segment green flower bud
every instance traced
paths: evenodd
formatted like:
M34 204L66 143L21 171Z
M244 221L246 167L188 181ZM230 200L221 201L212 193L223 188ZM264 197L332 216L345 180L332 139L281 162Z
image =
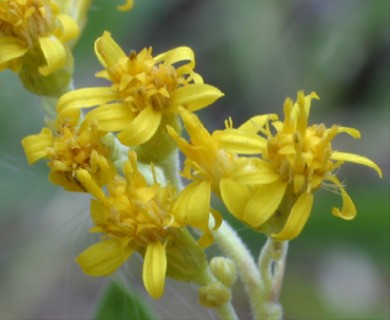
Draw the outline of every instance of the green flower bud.
M43 96L58 97L67 91L73 75L73 57L69 50L66 52L66 62L64 65L48 75L43 75L39 70L40 67L46 63L43 53L39 48L34 49L30 49L25 55L23 59L24 61L23 65L19 73L19 78L26 89L38 95Z
M213 308L220 307L227 303L231 300L231 293L229 289L219 282L214 282L199 288L199 299L200 303L206 307Z
M237 273L236 268L234 263L231 259L223 257L214 257L210 262L210 267L212 272L217 279L223 284L230 289L237 279Z

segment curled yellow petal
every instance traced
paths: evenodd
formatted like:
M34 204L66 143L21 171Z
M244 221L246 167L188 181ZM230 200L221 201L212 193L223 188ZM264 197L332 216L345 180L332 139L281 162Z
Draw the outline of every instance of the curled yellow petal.
M99 242L91 246L85 250L76 258L76 262L80 265L83 271L87 274L93 276L106 276L111 274L117 270L130 256L134 250L131 247L127 246L124 247L118 239L109 239L104 241Z
M242 220L249 224L251 226L255 228L260 226L268 220L275 212L279 206L282 200L285 193L287 187L287 183L281 180L279 180L273 183L256 186L252 195L244 209Z
M354 128L348 127L339 127L338 132L341 133L346 133L356 139L360 139L361 138L361 134L360 134L359 130L358 130Z
M105 31L102 36L98 38L95 42L95 52L101 64L107 69L109 69L116 65L120 59L127 57L124 52L111 36L110 32Z
M161 112L155 111L152 107L148 107L143 109L127 127L127 128L118 134L118 138L123 145L131 146L140 145L148 141L154 135L158 128L160 124L162 115Z
M366 157L351 153L342 152L338 152L336 151L331 154L331 159L333 160L350 162L367 166L375 170L378 174L381 179L382 177L382 172L378 165L376 164L371 160Z
M272 237L279 240L290 240L294 238L300 234L310 215L313 203L313 193L303 193L297 200L294 204L289 215L287 220L283 228L280 232L276 234L272 234Z
M173 107L183 106L190 111L195 111L203 108L209 105L224 95L219 89L210 85L206 84L194 84L187 86L181 87L175 90L172 94L171 99Z
M46 65L38 68L39 72L44 76L47 76L54 72L60 68L63 67L66 61L66 51L61 41L57 37L52 36L48 37L39 37L39 44L46 61Z
M117 6L117 8L119 11L123 11L123 12L131 10L134 4L134 1L132 0L126 0L126 2L122 5Z
M57 32L56 36L64 43L73 39L77 38L80 32L79 28L75 20L69 16L64 14L61 14L56 17L61 25L61 28L59 32Z
M39 134L34 135L30 135L22 139L22 145L29 163L29 165L39 160L48 156L48 152L47 148L51 147L53 144L54 138L50 129L44 127Z
M165 277L167 266L167 260L165 252L165 246L159 242L154 242L156 243L151 243L147 246L143 266L143 281L146 289L150 295L155 299L160 298L163 293L165 281Z
M341 193L343 203L341 211L340 209L336 207L332 208L332 214L337 217L341 218L345 220L350 220L354 219L357 213L356 207L355 206L352 200L341 184L337 178L337 177L333 176L333 177L328 178L328 180L332 181L339 189Z
M175 48L156 56L154 59L156 63L163 62L165 63L163 64L173 64L180 61L190 61L189 66L194 67L195 67L195 56L193 51L191 48L183 46L184 47L179 47Z

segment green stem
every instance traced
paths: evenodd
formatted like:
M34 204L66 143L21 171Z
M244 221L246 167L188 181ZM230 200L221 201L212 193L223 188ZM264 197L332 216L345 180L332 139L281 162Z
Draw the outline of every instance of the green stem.
M261 276L264 282L264 299L262 302L262 308L266 319L282 319L282 309L279 302L279 298L284 274L288 243L287 241L279 241L269 237L260 254L258 263Z
M228 223L224 221L218 230L214 234L215 240L222 252L228 256L234 261L239 272L240 279L244 285L250 304L253 315L255 319L269 319L264 317L263 303L262 302L265 297L264 286L255 262L251 254L241 239Z
M166 160L162 163L161 167L164 173L166 180L170 182L175 187L177 191L183 190L183 184L179 172L180 165L178 149L170 153ZM229 302L219 307L215 308L215 310L218 315L220 319L227 320L237 320L239 319L231 302ZM208 266L207 267L197 282L200 285L206 285L213 282L217 281L211 272Z
M171 152L167 158L162 164L161 166L163 170L165 176L168 182L169 181L174 187L175 185L176 190L179 191L183 189L183 184L180 175L179 171L180 166L179 153L177 148L176 150Z

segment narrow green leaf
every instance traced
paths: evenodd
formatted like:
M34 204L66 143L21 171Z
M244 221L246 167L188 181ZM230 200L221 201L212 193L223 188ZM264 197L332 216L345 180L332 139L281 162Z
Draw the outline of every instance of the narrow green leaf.
M127 320L131 319L144 320L157 319L157 318L146 305L142 298L137 295L133 292L128 292L120 285L114 281L111 281L105 290L101 298L95 314L93 318L95 320Z

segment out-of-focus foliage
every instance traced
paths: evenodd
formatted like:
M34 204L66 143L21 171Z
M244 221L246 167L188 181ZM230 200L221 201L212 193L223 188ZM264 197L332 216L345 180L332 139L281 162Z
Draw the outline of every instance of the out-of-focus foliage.
M389 2L385 0L304 0L288 1L260 0L233 1L137 0L132 12L122 13L114 10L111 1L95 0L92 5L87 26L75 50L75 87L105 84L92 76L101 68L93 52L93 41L107 29L123 48L139 50L152 45L155 54L180 45L192 46L196 54L197 70L207 82L221 89L226 95L213 106L198 113L210 129L221 128L225 118L232 116L236 125L257 113L281 112L285 97L295 95L296 90L317 91L321 98L312 109L312 121L356 127L363 133L361 141L354 141L349 137L338 139L340 149L366 155L381 166L385 177L380 182L371 170L351 165L343 167L341 174L358 209L358 217L349 223L331 216L332 204L339 201L339 197L326 190L319 191L321 200L316 205L307 227L299 238L291 242L281 300L285 308L286 319L381 319L389 317L389 162L390 12ZM19 142L23 136L39 132L43 122L39 99L24 91L14 74L5 70L0 76L0 319L65 318L69 319L90 318L105 280L85 277L72 260L92 238L88 233L88 199L83 196L67 193L47 182L48 170L43 163L28 167ZM197 292L190 286L169 282L166 296L155 307L162 317L183 319L204 318L211 315L194 307ZM263 236L249 231L247 227L233 221L255 254L264 242ZM242 319L248 314L247 304L238 283L234 299ZM136 264L124 273L131 283L140 273ZM179 296L176 286L188 290ZM179 315L171 311L179 305Z

